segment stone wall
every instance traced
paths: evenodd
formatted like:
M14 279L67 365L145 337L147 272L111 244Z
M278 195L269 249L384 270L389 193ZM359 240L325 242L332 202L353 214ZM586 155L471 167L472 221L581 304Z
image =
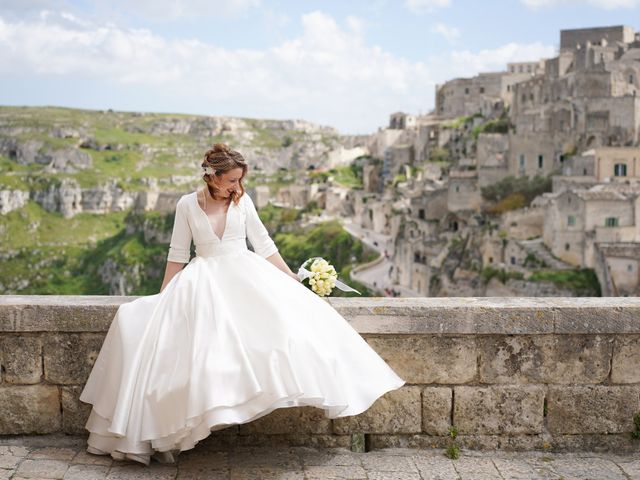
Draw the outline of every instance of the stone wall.
M421 447L446 445L448 427L458 426L460 445L470 448L624 451L640 452L640 441L631 439L634 414L640 412L640 301L632 298L429 298L413 299L361 298L330 298L330 302L407 383L401 388L383 395L363 414L331 420L320 410L311 407L280 409L259 420L212 433L213 441L222 444L262 444L348 446L353 434L365 433L370 448L397 446ZM4 296L0 298L0 357L2 380L0 386L0 435L58 433L83 434L89 406L77 400L119 304L135 297L73 296Z

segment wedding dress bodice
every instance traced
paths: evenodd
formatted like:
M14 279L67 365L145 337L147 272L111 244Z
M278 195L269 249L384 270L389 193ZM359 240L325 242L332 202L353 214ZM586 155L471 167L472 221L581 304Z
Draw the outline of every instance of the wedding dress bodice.
M255 252L265 258L279 251L259 217L254 204L246 190L237 204L232 201L226 213L225 228L221 239L215 234L208 216L199 205L197 199L197 192L192 192L184 195L177 201L175 220L167 260L182 263L189 263L191 241L195 242L196 256L213 256L235 250L247 248L246 239L248 238Z

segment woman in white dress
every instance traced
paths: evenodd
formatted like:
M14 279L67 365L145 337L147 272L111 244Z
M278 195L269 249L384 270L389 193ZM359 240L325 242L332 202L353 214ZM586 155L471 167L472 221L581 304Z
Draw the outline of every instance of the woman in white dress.
M323 409L328 418L356 415L368 409L377 398L405 383L333 307L299 282L295 273L287 266L257 214L254 204L241 183L248 169L241 154L218 143L204 155L205 189L181 196L178 202L161 293L120 304L79 400L93 405L85 427L90 431L87 450L91 453L134 460L148 465L152 456L162 462L173 462L178 452L190 449L213 431L255 420L278 408L308 405ZM190 245L195 242L196 256L190 260ZM247 249L247 237L255 251Z

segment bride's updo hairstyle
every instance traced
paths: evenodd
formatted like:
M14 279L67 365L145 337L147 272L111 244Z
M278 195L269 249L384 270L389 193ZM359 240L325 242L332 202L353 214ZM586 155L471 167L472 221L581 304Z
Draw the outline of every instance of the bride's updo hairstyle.
M212 196L219 194L218 179L222 174L236 168L242 168L242 175L238 182L239 188L239 192L233 192L230 199L237 204L245 191L242 181L248 171L248 166L243 156L238 152L229 148L225 143L216 143L205 153L203 161L201 165L204 170L203 179L207 185Z

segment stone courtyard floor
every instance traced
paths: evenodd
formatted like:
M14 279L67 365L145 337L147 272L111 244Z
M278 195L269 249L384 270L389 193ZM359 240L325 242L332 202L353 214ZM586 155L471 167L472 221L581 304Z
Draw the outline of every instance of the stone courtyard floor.
M55 436L19 437L0 437L0 480L9 479L178 479L367 479L375 480L460 479L478 480L487 479L595 479L640 479L640 455L621 455L594 453L572 453L477 451L463 450L459 459L452 461L445 457L442 450L388 449L357 453L344 449L319 449L304 447L236 447L232 449L216 449L201 442L193 449L179 453L177 464L162 464L153 459L149 467L136 462L114 460L109 456L99 456L86 453L86 441L84 437Z

